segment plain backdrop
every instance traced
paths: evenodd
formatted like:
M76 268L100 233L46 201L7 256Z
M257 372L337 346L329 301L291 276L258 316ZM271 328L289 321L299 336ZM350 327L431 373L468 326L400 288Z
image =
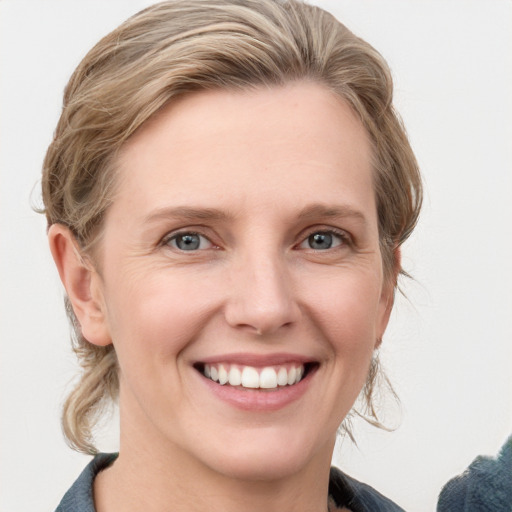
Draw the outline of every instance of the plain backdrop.
M389 434L355 422L358 447L345 440L335 451L335 463L353 476L372 485L410 511L433 511L441 485L466 467L477 454L495 454L512 430L512 33L512 1L327 0L315 2L331 11L345 24L376 47L387 59L394 73L397 106L405 122L424 175L426 196L423 216L415 234L404 248L404 266L416 279L401 281L408 299L398 295L391 325L384 339L382 358L402 402L401 412L389 405L387 421L399 429ZM59 115L63 88L75 66L96 41L130 15L150 3L145 0L70 0L53 1L0 0L0 171L0 285L1 471L0 512L52 511L89 459L67 448L60 432L60 407L77 370L68 339L69 331L62 306L63 292L47 248L44 219L31 210L31 204L40 205L39 180L41 164ZM102 433L100 448L116 450L116 422Z

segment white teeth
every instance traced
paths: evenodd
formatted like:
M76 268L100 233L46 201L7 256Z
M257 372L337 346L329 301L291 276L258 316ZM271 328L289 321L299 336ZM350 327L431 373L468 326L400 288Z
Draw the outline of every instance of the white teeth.
M281 367L278 372L277 375L277 384L280 386L284 386L288 384L288 375L285 367Z
M304 375L304 365L266 367L259 369L249 366L245 366L241 369L238 365L222 364L205 364L203 371L204 376L222 385L228 384L231 386L255 389L275 389L280 386L293 385L301 381Z
M229 372L229 384L232 386L237 386L241 385L242 381L241 374L240 370L235 366L232 366Z
M261 372L259 376L259 388L270 389L277 387L277 376L276 372L273 368L269 367L265 367Z
M220 365L218 373L219 379L219 383L222 385L226 384L228 381L228 373L223 365Z
M300 366L302 367L297 368L297 374L296 376L295 383L298 383L302 378L304 370L304 367Z
M248 388L259 388L259 376L257 371L255 368L245 366L242 372L241 379L241 386Z

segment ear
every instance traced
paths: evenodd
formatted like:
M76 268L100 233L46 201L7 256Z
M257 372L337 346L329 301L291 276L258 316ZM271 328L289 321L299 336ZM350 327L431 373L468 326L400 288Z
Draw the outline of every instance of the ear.
M49 229L48 236L50 249L61 279L81 328L82 334L90 343L100 346L110 345L111 340L106 319L101 277L88 260L82 256L77 242L69 228L60 224L53 224Z
M383 283L383 285L379 308L379 316L377 326L377 337L375 346L375 350L380 347L384 333L387 327L393 306L397 280L401 267L401 251L399 247L393 251L393 267L391 276Z

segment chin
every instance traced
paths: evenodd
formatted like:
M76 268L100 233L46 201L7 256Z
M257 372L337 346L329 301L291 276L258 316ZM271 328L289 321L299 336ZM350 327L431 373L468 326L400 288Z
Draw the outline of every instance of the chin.
M216 472L220 473L229 478L239 480L268 482L282 480L299 472L306 464L302 457L291 455L284 457L273 454L264 455L260 454L256 456L244 452L236 457L230 457L230 460L225 460L221 462L213 468Z
M271 434L263 428L263 432L258 432L248 436L253 439L241 439L233 440L228 444L223 445L220 451L215 454L211 451L208 458L212 458L210 466L213 470L230 478L251 481L275 481L283 479L298 473L311 463L316 454L313 446L307 442L308 436L301 440L299 436L292 436L289 432L278 435L277 431ZM329 445L318 451L322 458L330 462L333 447ZM225 447L229 445L229 451Z

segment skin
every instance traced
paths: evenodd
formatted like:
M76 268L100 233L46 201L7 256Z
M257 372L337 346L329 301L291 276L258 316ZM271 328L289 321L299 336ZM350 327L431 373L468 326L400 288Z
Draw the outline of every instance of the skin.
M93 263L79 256L72 236L63 225L50 228L50 245L62 279L87 340L98 345L114 344L119 359L121 432L119 460L96 478L94 490L97 511L230 510L259 511L325 511L329 468L338 426L351 408L366 379L371 357L386 328L392 304L393 284L384 281L372 182L371 151L365 130L348 105L318 84L301 82L281 87L240 92L214 91L195 93L171 104L143 126L126 144L117 162L119 171L117 194L105 218L103 235ZM193 364L206 358L235 353L262 355L282 353L304 356L318 365L299 398L274 411L242 410L217 398ZM176 232L201 233L201 247L191 252L178 249ZM310 247L310 234L334 232L332 247L317 249ZM193 207L197 212L169 210Z

